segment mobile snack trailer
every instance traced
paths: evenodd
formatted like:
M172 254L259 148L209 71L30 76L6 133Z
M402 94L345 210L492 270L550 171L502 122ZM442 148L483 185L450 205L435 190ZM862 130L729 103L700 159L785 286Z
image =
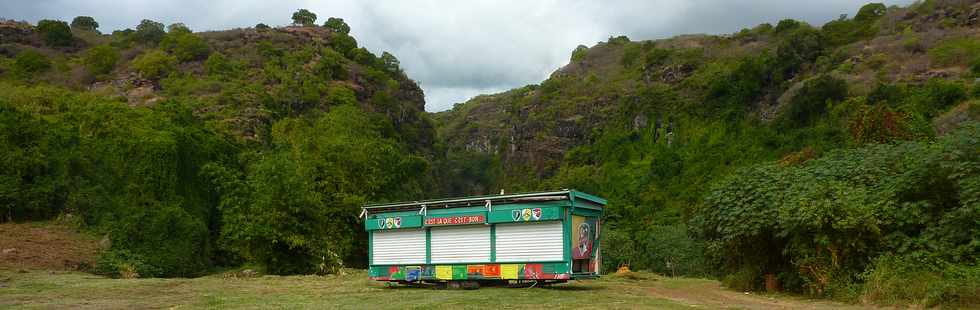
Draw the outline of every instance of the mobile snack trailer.
M569 280L597 278L600 264L599 224L606 200L589 194L573 190L470 197L399 203L366 205L361 209L369 239L369 277L374 280L404 283L431 282L445 282L453 286L476 287L481 283L527 282L545 284L565 282Z

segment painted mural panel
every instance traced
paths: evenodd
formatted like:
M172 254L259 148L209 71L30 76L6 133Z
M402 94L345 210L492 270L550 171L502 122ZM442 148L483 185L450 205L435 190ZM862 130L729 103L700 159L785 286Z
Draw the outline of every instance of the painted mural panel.
M405 270L405 280L411 282L417 281L421 280L422 272L421 267L415 266L411 266L413 267L406 267Z
M573 231L572 238L573 238L572 243L573 248L572 253L573 259L589 259L592 257L595 240L596 230L596 218L592 218L581 216L572 216L572 227Z
M489 277L500 277L501 275L500 265L498 264L490 264L484 266L484 276Z
M519 264L500 264L501 279L519 279L518 275L519 268Z
M452 266L452 279L456 280L463 279L467 279L467 266L465 265L456 265Z
M435 267L435 270L436 278L442 280L452 280L453 273L453 269L451 265L440 265Z

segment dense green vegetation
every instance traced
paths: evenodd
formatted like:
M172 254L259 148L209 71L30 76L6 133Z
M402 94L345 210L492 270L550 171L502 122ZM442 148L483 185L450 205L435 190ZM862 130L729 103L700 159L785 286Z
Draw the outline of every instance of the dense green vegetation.
M880 4L865 5L854 18L837 19L818 28L792 19L746 29L729 36L687 36L655 41L633 42L621 36L588 48L575 48L570 63L542 83L490 96L481 96L438 115L440 138L449 150L446 159L454 169L437 169L445 178L469 180L443 188L458 194L572 187L610 199L603 239L604 269L613 270L621 263L666 274L719 276L730 287L747 290L764 289L764 275L773 274L784 290L840 299L896 303L976 305L980 289L976 286L980 252L980 203L976 202L980 105L971 68L973 45L980 43L964 20L949 18L939 30L934 16L956 16L970 8L930 0L907 8L887 8ZM942 31L943 38L927 44L917 40L927 31ZM902 279L919 279L917 286L902 285ZM909 64L926 62L927 68L913 69ZM937 76L931 73L945 70L956 73Z
M712 276L737 289L762 289L766 275L777 278L784 290L840 299L932 305L976 305L980 279L980 161L978 153L980 98L980 39L972 33L967 6L932 0L904 8L867 4L852 18L843 17L819 27L788 19L722 36L685 36L639 43L619 35L592 47L577 46L569 63L540 84L476 98L435 116L424 113L421 89L405 75L396 56L386 52L378 56L359 46L342 18L331 17L320 27L315 13L302 9L292 15L294 26L195 33L184 25L143 20L137 27L102 35L94 18L81 16L70 23L46 20L36 26L0 24L29 30L0 38L0 221L22 221L61 218L109 237L112 244L93 271L116 276L195 276L218 267L248 265L276 274L334 273L339 267L365 264L366 242L356 211L363 203L571 187L610 199L602 240L605 270L623 264L664 274Z
M417 86L403 74L394 55L386 53L379 57L356 45L342 19L331 18L328 28L313 27L252 31L261 41L253 43L242 40L238 33L195 33L179 22L165 28L161 23L145 20L133 30L117 31L110 35L59 38L67 23L52 20L36 27L44 39L37 43L28 37L1 42L5 51L14 51L16 56L0 62L0 203L3 222L62 218L107 236L112 244L93 271L116 276L190 276L204 274L215 267L252 264L274 274L329 273L344 265L363 265L366 239L357 217L359 206L369 201L408 199L421 196L427 185L433 130L425 117ZM79 17L73 25L94 32L95 19ZM76 50L51 49L76 41L87 48ZM310 31L320 42L291 32ZM56 78L77 71L79 79Z

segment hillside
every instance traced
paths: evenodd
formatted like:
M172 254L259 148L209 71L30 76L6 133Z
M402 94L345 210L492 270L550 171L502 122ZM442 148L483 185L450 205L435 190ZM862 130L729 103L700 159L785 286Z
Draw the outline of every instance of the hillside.
M469 100L435 116L449 169L438 169L444 179L462 180L444 187L445 192L465 194L571 187L600 195L610 200L603 251L607 271L629 261L636 268L722 277L730 287L762 289L765 274L773 275L788 290L852 300L943 302L978 294L976 285L931 300L920 294L948 284L973 281L980 253L976 188L978 155L976 121L980 119L980 20L980 4L975 1L924 1L905 8L870 3L853 15L816 26L788 19L725 35L686 35L654 41L634 41L622 36L572 51L570 62L541 83ZM899 279L930 278L900 294L892 290Z
M342 19L330 18L324 26L314 25L315 15L298 12L293 26L271 28L261 23L254 28L196 33L179 23L167 26L147 19L134 28L101 35L93 18L81 16L71 22L43 20L34 25L10 20L0 22L0 221L18 222L71 217L83 228L109 237L112 245L91 270L109 275L168 276L199 276L218 266L234 266L247 263L266 267L269 273L325 273L346 264L361 265L367 248L357 218L358 207L365 202L417 198L427 192L435 131L424 109L424 97L418 85L404 74L394 56L385 52L379 57L359 46Z
M365 264L368 247L358 208L367 203L463 195L573 188L608 198L601 241L605 272L627 263L634 270L720 279L723 286L740 291L777 290L856 303L976 307L980 299L980 81L980 5L977 1L925 0L903 8L870 3L854 14L817 26L789 19L724 35L686 35L651 41L633 41L623 35L573 50L567 64L539 84L476 97L443 113L424 113L424 93L387 51L377 56L359 45L342 18L331 17L319 25L313 11L297 10L290 26L196 32L180 23L165 25L148 19L131 28L103 35L95 19L81 15L70 22L44 19L35 24L0 20L0 222L25 223L58 219L87 235L102 236L98 246L79 249L86 263L73 262L70 268L121 278L202 277L200 281L159 279L159 283L214 283L208 275L226 268L253 269L264 275L336 274ZM732 292L712 292L711 306L725 305ZM702 304L674 291L662 298L686 304ZM49 286L44 278L9 283ZM659 303L662 299L630 300Z

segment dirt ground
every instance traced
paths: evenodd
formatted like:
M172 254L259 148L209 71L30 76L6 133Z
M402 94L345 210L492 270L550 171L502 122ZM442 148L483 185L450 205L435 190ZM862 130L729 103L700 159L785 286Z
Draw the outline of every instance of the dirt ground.
M77 231L66 225L61 225L49 222L38 222L34 223L8 223L0 224L0 268L17 269L74 270L84 269L94 263L101 248L98 238Z

